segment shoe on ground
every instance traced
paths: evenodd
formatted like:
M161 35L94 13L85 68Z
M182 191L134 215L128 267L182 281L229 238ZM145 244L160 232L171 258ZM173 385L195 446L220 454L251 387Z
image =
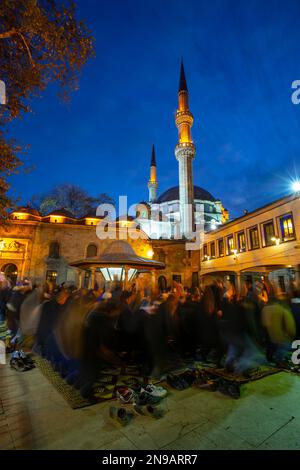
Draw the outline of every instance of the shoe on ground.
M154 405L160 402L161 400L161 398L153 395L144 390L137 394L136 394L135 398L134 403L139 406Z
M22 359L16 358L11 358L10 363L10 367L20 372L24 372L24 371L28 370L28 369L26 365Z
M125 426L130 423L133 417L132 413L127 411L125 408L111 407L110 406L109 413L110 417L120 424L121 426Z
M160 419L164 416L166 412L165 411L162 407L150 405L142 406L135 404L134 405L134 409L138 414L146 416L149 416L156 419Z
M130 388L126 387L122 387L118 389L116 393L116 396L120 402L120 403L125 404L129 404L134 402L135 398L135 392Z
M184 380L184 378L179 375L177 375L169 374L167 377L167 382L169 385L177 390L183 390L189 388L189 384Z
M168 393L166 389L160 386L158 386L151 384L145 384L147 385L142 385L142 389L148 393L155 397L162 398L164 398L167 394Z
M164 398L167 394L168 393L166 389L160 386L155 385L151 383L138 383L132 387L134 391L136 394L140 394L144 392L146 392L155 397L162 398Z

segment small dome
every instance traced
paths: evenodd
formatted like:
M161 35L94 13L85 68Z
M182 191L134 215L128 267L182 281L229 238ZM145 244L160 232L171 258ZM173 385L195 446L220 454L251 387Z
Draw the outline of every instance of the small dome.
M127 242L118 240L113 242L104 250L103 255L112 255L110 254L119 255L136 255L132 247Z
M158 197L157 202L157 203L161 203L175 200L179 200L179 186L175 186L167 190ZM198 186L194 186L194 200L198 200L214 202L217 200L208 191Z
M31 206L25 206L23 207L18 208L12 212L26 213L35 216L40 216L40 215L39 211L35 209L30 207Z
M73 214L69 211L63 208L61 209L54 210L48 214L47 213L47 217L50 216L61 216L69 218L74 218Z
M89 218L97 218L99 219L104 217L102 215L101 217L96 215L96 209L93 211L91 211L85 214L82 218L82 219Z

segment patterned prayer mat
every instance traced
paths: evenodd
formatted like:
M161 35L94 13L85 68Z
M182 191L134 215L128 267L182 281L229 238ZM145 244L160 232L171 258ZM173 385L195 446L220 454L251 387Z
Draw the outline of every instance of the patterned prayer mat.
M230 381L235 382L242 385L251 381L255 381L263 378L267 376L275 374L283 370L274 367L266 366L260 366L262 367L255 368L251 370L245 375L241 375L234 373L227 372L225 369L209 368L203 369L211 375L218 376Z
M43 358L39 356L34 356L34 360L36 365L42 373L56 389L64 398L70 406L74 409L90 406L95 403L85 399L81 396L80 392L70 385L67 384L64 379L60 376L58 372L54 371L50 362Z
M101 370L97 379L93 387L95 401L91 401L83 398L78 390L71 385L67 384L65 380L61 377L59 373L54 370L50 362L43 358L36 355L34 359L36 365L42 373L64 398L73 409L87 407L103 401L110 400L115 398L115 392L118 387L126 386L129 387L137 382L142 382L143 378L139 373L139 369L135 367L131 366L126 367L122 372L120 368L114 368L114 367Z

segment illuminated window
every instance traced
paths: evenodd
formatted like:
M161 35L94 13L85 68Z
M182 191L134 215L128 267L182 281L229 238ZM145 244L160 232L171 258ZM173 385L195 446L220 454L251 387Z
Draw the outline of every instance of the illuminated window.
M274 241L275 233L273 221L271 221L269 222L264 224L263 227L264 236L265 246L269 246L274 245Z
M239 233L238 234L237 238L238 242L238 248L239 252L244 252L246 249L246 242L245 235L244 231Z
M259 239L259 235L257 226L253 228L252 227L249 231L250 239L250 245L251 249L256 249L260 247Z
M86 254L87 258L91 258L97 256L97 246L93 244L90 244L87 248L87 252Z
M215 258L216 253L215 248L215 242L212 242L210 246L211 257L214 258Z
M204 244L203 249L203 257L206 258L208 257L208 248L207 244Z
M232 253L234 249L234 240L232 235L227 237L227 253L228 255L232 254Z
M48 270L46 273L46 280L52 282L56 283L57 277L57 271L52 270Z
M218 242L218 249L219 255L220 257L224 256L224 241L223 239L219 239Z
M295 233L293 221L292 216L291 214L283 216L280 219L280 227L282 240L287 240L296 238L295 237Z

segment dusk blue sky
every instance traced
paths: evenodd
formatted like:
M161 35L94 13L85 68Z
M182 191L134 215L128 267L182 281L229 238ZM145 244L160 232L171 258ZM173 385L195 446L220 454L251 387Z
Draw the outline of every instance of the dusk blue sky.
M55 88L48 89L42 98L32 102L33 114L25 116L11 126L11 134L21 142L30 146L25 165L33 168L29 174L22 173L11 178L13 193L26 203L34 193L43 193L56 184L68 182L82 186L93 195L104 191L115 198L119 195L128 195L130 204L148 198L147 186L152 142L156 148L159 193L178 183L178 166L173 152L178 138L173 116L176 110L180 60L183 55L190 97L190 106L194 117L193 136L197 150L194 162L194 182L222 200L233 216L241 215L243 209L253 209L289 192L288 181L300 172L300 107L291 103L291 83L300 78L300 2L296 0L194 0L109 0L78 0L78 16L85 20L95 37L96 58L90 60L82 71L79 90L72 94L72 102L67 106L58 100Z

